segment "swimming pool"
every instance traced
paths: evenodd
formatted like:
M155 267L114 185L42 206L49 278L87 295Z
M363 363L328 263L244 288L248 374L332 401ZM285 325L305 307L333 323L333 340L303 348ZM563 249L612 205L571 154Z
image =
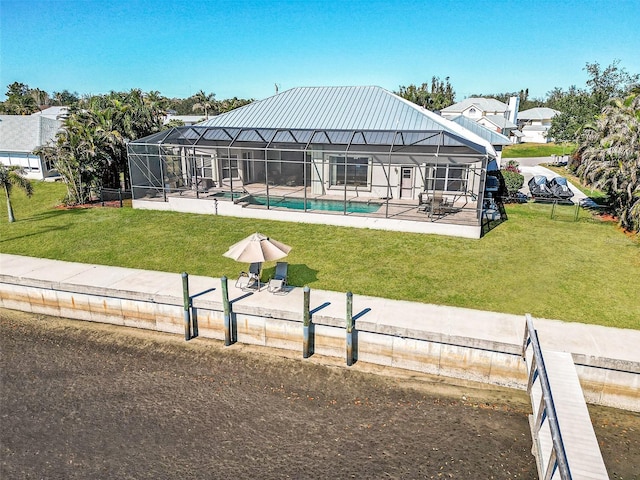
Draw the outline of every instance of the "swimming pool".
M306 206L307 210L327 211L335 211L340 212L344 211L344 202L335 200L328 200L306 199ZM299 210L304 210L304 199L281 197L269 197L269 206ZM380 208L381 204L377 203L371 203L347 201L346 211L350 213L371 213L375 212ZM257 205L267 205L267 196L249 196L247 199L250 204Z
M217 198L233 199L236 199L244 195L246 195L246 193L240 192L230 192L227 191L223 192L217 192L209 196Z

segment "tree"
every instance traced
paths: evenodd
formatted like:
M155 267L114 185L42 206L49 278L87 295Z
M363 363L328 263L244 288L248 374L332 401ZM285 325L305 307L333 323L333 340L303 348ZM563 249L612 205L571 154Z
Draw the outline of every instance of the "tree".
M571 142L576 141L576 136L586 123L589 123L595 117L595 105L591 96L586 90L571 86L566 93L558 88L549 93L548 106L561 112L552 119L552 125L547 136L558 142Z
M102 136L95 132L95 121L91 112L75 111L65 119L62 129L58 133L54 144L41 147L33 152L53 163L55 169L60 173L67 187L67 194L64 200L64 204L80 204L87 203L90 199L92 190L99 188L104 169L109 162L105 146L100 144Z
M31 182L23 176L24 170L18 166L7 166L0 164L0 184L4 189L6 197L9 223L15 222L15 219L10 197L13 186L16 186L24 190L27 196L31 197L33 193L33 187Z
M246 105L251 103L255 100L251 99L239 99L236 97L232 97L234 98L224 100L217 102L217 106L216 110L220 113L224 113Z
M44 106L48 106L50 103L50 98L47 92L38 88L28 90L29 94L34 100L39 110L41 110L40 107Z
M196 102L192 107L192 111L203 111L207 120L209 117L209 111L212 110L215 105L215 99L214 101L215 94L213 93L206 94L202 89L194 95Z
M603 108L611 98L622 98L629 94L632 86L638 82L640 78L640 74L631 75L623 68L619 68L620 60L614 60L614 62L602 70L598 62L586 64L585 69L588 73L590 77L585 83L589 88L599 112Z
M619 67L620 60L616 60L603 70L597 62L587 63L584 69L589 75L589 79L585 82L588 88L580 89L575 86L570 87L566 92L561 89L557 88L548 93L547 107L559 110L560 114L554 117L548 135L558 141L579 141L578 136L585 125L592 123L602 110L610 99L616 97L621 98L629 94L632 88L637 85L640 75L631 75L623 68Z
M29 115L38 111L39 109L36 101L31 94L31 89L25 84L18 82L14 82L8 86L6 95L7 99L2 105L2 111L9 114L22 115Z
M53 92L53 104L60 106L75 106L79 102L80 98L77 92L72 93L65 89L61 92Z
M35 152L52 162L67 184L67 196L65 200L66 204L80 204L88 202L94 192L98 192L104 186L118 188L128 180L128 167L126 146L129 141L161 131L166 113L160 106L162 98L155 91L148 95L138 89L134 89L129 92L111 92L110 94L88 97L81 100L78 106L72 108L53 144L42 147Z
M449 77L446 77L445 80L440 80L439 77L433 76L430 85L426 83L418 86L412 84L406 87L401 85L398 91L394 92L397 95L425 108L433 111L442 109L453 104L455 100L455 92L450 83Z
M577 172L585 182L603 190L608 194L610 202L618 217L621 226L636 233L640 231L640 96L633 94L623 100L619 99L611 100L598 117L595 122L585 127L578 150L581 162Z

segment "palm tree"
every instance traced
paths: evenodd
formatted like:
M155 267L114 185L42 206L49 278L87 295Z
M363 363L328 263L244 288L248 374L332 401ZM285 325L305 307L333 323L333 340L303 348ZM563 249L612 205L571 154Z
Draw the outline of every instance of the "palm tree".
M50 103L50 98L47 92L38 88L30 89L29 93L36 103L39 110L42 110L42 106L48 106Z
M604 190L608 195L622 227L636 232L640 231L640 96L632 94L624 100L613 98L593 124L587 125L582 132L578 153L583 157L578 173L584 181Z
M33 187L30 181L21 174L25 172L20 166L10 166L0 165L0 184L4 188L6 196L9 223L15 222L15 219L12 207L10 196L13 186L16 186L24 190L29 198L33 193Z
M205 94L205 93L202 89L193 96L196 100L196 102L191 109L194 111L203 111L207 120L208 118L208 111L215 107L214 93Z

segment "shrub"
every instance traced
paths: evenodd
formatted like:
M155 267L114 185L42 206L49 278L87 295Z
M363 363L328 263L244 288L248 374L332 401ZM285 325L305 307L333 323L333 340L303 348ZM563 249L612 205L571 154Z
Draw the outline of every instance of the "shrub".
M519 174L520 173L519 164L520 163L515 160L509 160L503 168L503 170L510 172L518 173Z
M507 191L509 195L515 195L522 187L524 183L524 176L516 171L504 169L502 173Z

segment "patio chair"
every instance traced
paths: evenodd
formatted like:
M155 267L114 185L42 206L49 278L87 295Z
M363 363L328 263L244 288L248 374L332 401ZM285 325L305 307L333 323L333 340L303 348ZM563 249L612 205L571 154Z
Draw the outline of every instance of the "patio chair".
M272 293L286 293L287 280L288 272L288 263L284 262L277 262L274 276L269 280L268 291Z
M241 272L239 277L235 284L236 288L239 288L243 290L260 290L260 280L262 268L262 262L255 262L250 264L249 272Z
M443 197L443 192L439 191L434 193L432 208L431 213L439 216L444 215L449 212L451 205L447 199Z

